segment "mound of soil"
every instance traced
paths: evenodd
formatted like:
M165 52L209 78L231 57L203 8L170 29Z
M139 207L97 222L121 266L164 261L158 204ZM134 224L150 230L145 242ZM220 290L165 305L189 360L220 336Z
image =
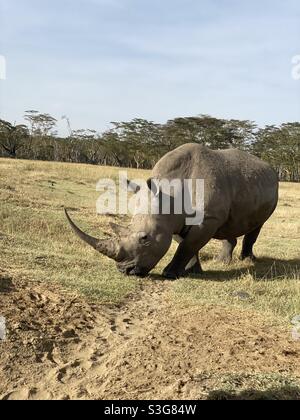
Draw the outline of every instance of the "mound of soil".
M5 317L8 330L6 340L0 342L0 399L219 399L237 399L236 395L217 391L229 385L245 390L240 396L258 396L249 387L260 374L300 377L300 342L292 342L291 333L273 325L257 315L218 307L179 308L170 297L171 285L167 282L141 281L139 292L129 297L122 306L104 306L88 303L82 297L62 291L59 287L42 282L33 284L23 279L16 280L0 272L0 315ZM283 395L300 399L299 389L290 389ZM276 389L274 396L280 397L281 389Z

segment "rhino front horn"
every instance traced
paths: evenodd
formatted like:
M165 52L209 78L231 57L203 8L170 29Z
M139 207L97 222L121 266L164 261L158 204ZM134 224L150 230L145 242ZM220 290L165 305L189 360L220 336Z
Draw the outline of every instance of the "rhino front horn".
M68 221L71 227L77 236L89 245L99 252L108 257L115 260L117 259L118 251L118 247L117 242L111 239L105 240L98 239L91 236L85 233L77 227L70 217L66 209L65 208L65 213Z

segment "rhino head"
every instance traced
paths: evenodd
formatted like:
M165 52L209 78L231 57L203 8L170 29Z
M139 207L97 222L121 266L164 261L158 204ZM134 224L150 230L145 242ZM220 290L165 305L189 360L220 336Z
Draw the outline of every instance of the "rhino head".
M74 232L85 242L102 254L112 259L116 262L118 268L123 274L144 277L153 269L168 251L172 242L174 228L169 215L157 214L135 214L128 228L122 227L114 224L110 224L116 236L108 239L98 239L87 234L77 227L65 209L66 216ZM150 190L149 193L154 193Z

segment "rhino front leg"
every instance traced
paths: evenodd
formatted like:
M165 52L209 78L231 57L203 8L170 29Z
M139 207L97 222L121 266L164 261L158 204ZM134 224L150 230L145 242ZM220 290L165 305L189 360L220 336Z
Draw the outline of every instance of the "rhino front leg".
M171 279L175 279L187 275L188 273L186 269L191 260L196 256L197 256L201 248L203 248L213 237L218 228L216 224L211 222L207 222L202 224L201 226L193 226L190 231L186 237L180 244L171 263L167 266L163 272L164 277ZM202 271L201 266L199 261L200 270ZM197 261L196 264L197 267Z
M198 253L194 255L185 268L185 274L199 274L203 273L202 266L201 268L201 263L199 257L199 253ZM177 235L175 235L174 238L177 243L181 244L184 240L181 236ZM169 266L165 268L164 272L167 271Z
M193 257L185 268L185 274L193 274L197 275L198 274L202 274L203 272L201 265L200 259L198 254Z
M175 279L180 277L184 277L188 275L198 275L203 273L199 257L197 256L193 256L185 268L181 269L180 271L173 268L174 262L174 258L172 261L168 266L164 269L163 274L164 277L170 279Z

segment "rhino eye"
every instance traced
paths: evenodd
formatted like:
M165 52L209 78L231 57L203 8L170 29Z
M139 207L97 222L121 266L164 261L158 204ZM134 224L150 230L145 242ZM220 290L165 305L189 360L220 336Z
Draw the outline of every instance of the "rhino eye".
M139 239L140 243L143 243L147 241L148 239L148 235L146 233L142 232L139 234Z

